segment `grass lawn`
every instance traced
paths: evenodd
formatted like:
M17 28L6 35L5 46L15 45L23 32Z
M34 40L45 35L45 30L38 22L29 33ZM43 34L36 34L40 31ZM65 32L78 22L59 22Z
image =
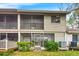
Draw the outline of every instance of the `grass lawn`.
M64 51L52 52L45 51L37 52L29 51L31 52L21 52L17 51L13 53L12 56L79 56L79 51Z

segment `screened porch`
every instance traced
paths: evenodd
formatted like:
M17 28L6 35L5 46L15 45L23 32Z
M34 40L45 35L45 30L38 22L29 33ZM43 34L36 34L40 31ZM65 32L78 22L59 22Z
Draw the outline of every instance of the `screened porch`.
M16 33L6 33L8 34L4 33L0 33L0 49L5 49L16 48L17 46L16 41L17 43L18 38L18 34Z
M29 15L21 14L20 18L21 20L21 29L44 29L44 16L42 15Z
M17 15L13 14L0 14L0 29L17 29Z
M45 40L49 40L54 41L54 34L48 33L50 34L46 33L21 33L21 42L33 42L33 46L32 44L31 47L37 46L44 47L44 42Z

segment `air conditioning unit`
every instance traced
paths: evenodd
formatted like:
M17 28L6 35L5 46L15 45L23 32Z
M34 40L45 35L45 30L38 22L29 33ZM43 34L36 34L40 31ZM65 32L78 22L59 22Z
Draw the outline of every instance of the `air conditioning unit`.
M79 42L75 41L72 41L70 44L70 49L79 49Z
M72 41L70 47L72 48L76 48L77 46L77 42L76 41Z
M67 42L65 41L60 41L59 44L59 50L68 50L69 48L67 46Z

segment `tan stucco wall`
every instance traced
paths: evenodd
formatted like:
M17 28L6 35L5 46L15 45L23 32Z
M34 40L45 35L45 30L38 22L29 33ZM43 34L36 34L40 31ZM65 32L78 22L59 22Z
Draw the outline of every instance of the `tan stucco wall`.
M78 9L74 11L77 12L75 13L79 14L79 9Z
M65 33L55 33L55 40L56 42L61 41L65 41Z
M72 34L68 34L67 32L66 37L66 41L71 42L72 40Z
M44 30L48 30L51 31L49 30L54 31L62 31L63 32L64 31L65 33L66 29L66 23L65 16L61 16L60 19L60 23L51 23L51 16L44 16Z

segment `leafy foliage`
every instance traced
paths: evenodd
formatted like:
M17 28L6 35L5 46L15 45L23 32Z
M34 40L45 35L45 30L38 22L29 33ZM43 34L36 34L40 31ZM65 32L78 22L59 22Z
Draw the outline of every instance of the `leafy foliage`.
M17 42L18 47L19 51L29 51L30 49L30 44L33 44L30 42Z
M71 15L70 14L68 21L67 19L67 24L71 26L72 27L77 24L78 24L78 22L76 18L77 17L77 13L76 12L72 12Z
M48 50L46 51L57 51L58 49L58 43L53 41L45 41L44 47Z
M4 52L0 52L0 56L7 56L11 55L14 51L15 50L8 50Z
M69 20L66 22L70 25L73 26L75 21L76 21L75 18L76 16L74 12L71 16L70 14Z

